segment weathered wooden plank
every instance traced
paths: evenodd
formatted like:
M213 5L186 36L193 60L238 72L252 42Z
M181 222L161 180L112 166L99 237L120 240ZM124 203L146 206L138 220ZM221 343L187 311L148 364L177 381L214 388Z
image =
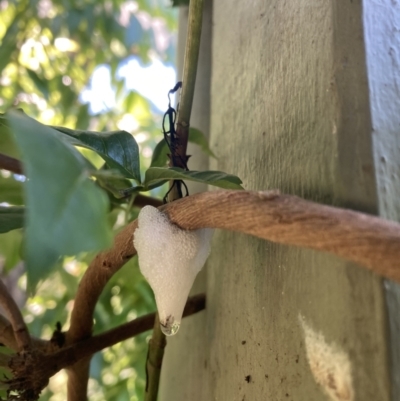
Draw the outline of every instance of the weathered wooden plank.
M295 2L284 0L232 2L225 0L215 0L213 15L211 122L212 147L219 158L210 167L240 175L247 189L277 189L320 202L381 214L392 219L398 218L399 170L398 101L391 102L399 93L387 95L387 88L397 90L398 66L396 26L398 7L387 0L364 2L364 15L361 1L300 0ZM328 344L334 343L349 356L352 366L353 393L336 391L340 400L397 400L395 385L391 399L390 371L388 356L392 352L392 372L396 373L398 349L390 348L386 329L388 325L384 290L380 278L336 257L308 250L281 246L234 233L217 231L208 269L207 286L207 311L199 319L185 322L178 337L170 341L163 373L162 400L298 400L317 401L329 399L313 378L306 355L304 333L299 318L303 316L308 325L323 335ZM395 315L397 290L391 290L390 314ZM380 43L391 31L392 39L388 48L380 49ZM397 319L390 319L393 339L398 332ZM380 117L382 108L388 111L390 119ZM327 377L327 384L333 392L332 381ZM374 62L376 54L380 55L380 62ZM388 66L382 71L381 62Z
M227 0L215 1L213 40L212 118L211 134L213 146L220 157L216 168L240 175L247 189L270 189L275 188L321 202L351 207L372 212L377 210L373 162L370 134L371 130L360 2L297 1L241 2L232 7ZM303 334L298 318L300 313L314 329L322 333L328 343L334 342L349 355L353 367L352 371L355 399L389 400L385 305L381 279L337 258L309 251L278 246L236 234L219 232L216 237L209 267L208 300L208 315L211 399L230 400L320 400L328 399L312 377L306 356Z

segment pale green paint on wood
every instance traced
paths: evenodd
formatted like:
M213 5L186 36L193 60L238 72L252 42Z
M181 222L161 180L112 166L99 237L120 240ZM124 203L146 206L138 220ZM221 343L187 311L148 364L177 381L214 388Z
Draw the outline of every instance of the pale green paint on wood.
M215 1L213 41L212 120L211 132L212 144L220 157L217 165L211 166L239 175L248 189L270 189L275 188L321 202L343 205L374 212L376 208L375 184L370 136L370 121L361 25L361 9L359 4L318 1L258 1L235 3L235 7L229 7L227 0ZM353 364L354 383L357 400L389 400L384 297L380 278L330 255L304 250L279 246L237 234L220 232L217 236L209 265L208 314L211 400L323 400L327 399L312 377L306 359L302 334L298 321L299 313L330 342L335 342L348 353ZM249 384L245 379L249 374L252 378Z
M246 188L259 190L277 188L286 193L292 193L320 202L344 206L375 213L378 209L371 143L371 130L360 2L313 1L257 0L233 3L227 0L214 0L213 18L211 125L212 148L220 159L210 167L240 175ZM381 280L369 272L333 256L302 249L277 245L234 233L217 231L208 268L207 287L207 312L184 323L177 337L169 341L163 375L162 400L223 400L252 401L265 400L322 401L328 399L313 379L305 356L304 341L298 319L300 312L314 329L322 332L328 342L334 342L349 354L353 367L356 400L390 401L385 302Z

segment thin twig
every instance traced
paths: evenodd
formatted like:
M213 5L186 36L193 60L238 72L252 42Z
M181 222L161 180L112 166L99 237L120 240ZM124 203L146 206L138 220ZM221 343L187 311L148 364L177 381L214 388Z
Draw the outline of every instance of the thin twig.
M62 369L67 368L69 378L73 378L69 382L69 386L75 382L80 388L75 388L69 387L69 396L71 400L75 397L78 399L86 398L87 369L90 357L95 353L122 341L135 336L151 329L155 319L156 314L152 313L136 319L130 322L98 335L83 340L71 345L66 346L58 351L48 354L35 350L27 357L16 353L11 359L10 366L14 377L8 382L9 390L23 390L37 396L48 382L48 379ZM188 299L183 316L185 317L197 313L205 308L205 295L201 294ZM77 375L80 371L84 376L84 380L79 380ZM73 366L75 369L68 369Z
M24 321L20 310L4 284L2 280L0 280L0 303L2 307L3 307L9 318L13 329L14 335L17 345L19 351L28 350L31 346L31 339L28 330Z
M157 312L154 322L152 337L149 342L146 364L146 380L145 401L156 401L158 394L164 352L166 345L166 336L162 332L160 328L160 323L158 314Z
M149 205L154 207L158 207L162 205L163 203L161 199L151 197L138 194L135 198L133 204L135 206L140 208Z
M178 112L177 119L177 135L179 139L178 153L185 161L191 112L192 108L197 71L199 53L200 49L201 32L202 26L203 8L204 0L192 0L189 5L188 26L184 60L183 74L182 79L182 88Z
M58 352L69 353L74 356L72 360L74 363L101 350L138 335L151 329L155 320L156 315L155 313L151 313L138 318L132 321L119 326L115 328L76 343ZM189 297L184 310L183 317L186 317L196 313L204 309L206 300L204 293L195 296Z
M22 167L20 161L16 159L6 155L0 153L0 169L2 169L10 171L16 174L23 174Z

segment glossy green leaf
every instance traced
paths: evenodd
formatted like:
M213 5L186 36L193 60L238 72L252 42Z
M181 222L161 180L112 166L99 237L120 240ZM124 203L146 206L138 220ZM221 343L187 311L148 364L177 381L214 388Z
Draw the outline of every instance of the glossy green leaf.
M170 153L168 146L163 138L156 146L153 152L151 163L151 167L165 167L168 161L168 157L167 154ZM191 127L189 130L189 136L188 141L199 146L204 153L211 157L217 158L214 153L213 153L208 144L208 141L204 134L199 130Z
M242 181L238 177L219 171L186 171L177 167L171 168L152 167L147 170L145 176L145 186L147 187L166 180L186 180L199 182L227 189L243 189L241 185Z
M88 177L87 164L83 156L71 145L62 139L56 131L16 112L10 112L8 116L11 128L22 155L26 173L28 179L25 184L27 205L28 209L25 248L25 253L28 277L28 287L31 292L39 280L47 276L56 262L60 255L74 255L80 252L105 248L111 244L111 231L107 222L108 201L106 196Z
M127 179L111 170L102 170L93 171L92 174L96 179L97 183L104 189L111 193L116 199L120 199L126 197L125 191L129 191L132 187L132 183Z
M17 206L0 206L0 233L5 233L9 231L23 227L24 223L24 212L25 208Z
M68 137L70 141L73 145L80 146L93 150L103 158L110 168L119 170L125 177L134 179L140 183L140 173L139 150L138 146L132 135L125 131L102 132L102 133L89 131L75 130L62 127L52 127L56 130Z

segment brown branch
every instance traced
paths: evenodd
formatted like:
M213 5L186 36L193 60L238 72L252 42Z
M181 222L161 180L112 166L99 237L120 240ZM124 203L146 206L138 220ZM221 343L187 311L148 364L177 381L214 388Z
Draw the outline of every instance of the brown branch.
M361 265L380 275L400 282L400 224L362 213L319 204L289 195L282 195L277 191L260 192L248 191L215 191L195 195L190 198L183 199L162 207L172 221L180 227L191 230L205 227L218 228L241 232L278 243L303 247L332 253Z
M212 191L198 194L172 202L159 208L168 215L172 222L184 229L192 230L206 227L225 229L244 233L282 244L299 246L332 253L359 264L380 275L400 282L400 224L357 212L318 204L304 200L295 196L281 195L275 191L264 192L246 191ZM69 343L91 336L93 311L98 298L105 285L115 272L136 253L133 243L133 233L138 226L135 220L124 228L116 237L112 249L99 254L90 265L79 286L71 319L71 325L68 335Z
M27 328L24 321L20 310L4 284L0 279L0 303L9 317L13 330L18 349L19 351L28 350L31 346L31 339Z
M168 215L172 222L184 229L190 230L207 227L224 229L241 232L278 243L299 246L332 253L357 263L383 276L400 282L400 268L396 267L400 258L400 225L392 222L358 212L322 205L304 200L295 196L281 195L276 191L263 192L247 191L215 191L201 193L172 202L159 208ZM105 285L114 273L136 253L133 243L133 233L138 226L135 220L124 228L116 237L112 249L99 254L90 265L79 286L71 319L71 326L67 337L69 343L89 337L92 329L92 317L96 302Z
M67 401L87 401L87 394L89 377L90 369L90 362L91 358L89 357L77 362L67 370L67 374L68 378L67 383ZM71 356L72 354L68 355Z
M147 205L149 205L155 207L160 207L163 203L161 199L151 197L138 194L135 198L133 204L133 205L141 208Z
M6 155L0 153L0 169L2 169L10 171L16 174L23 174L22 165L20 161L16 159Z
M0 314L0 343L14 351L18 351L18 346L11 323L5 317ZM43 340L39 338L33 337L31 335L31 342L33 348L42 350L43 352L48 353L54 352L55 347L51 341Z
M15 338L13 329L11 323L5 317L0 314L0 343L4 344L7 347L13 350L17 350L18 346Z
M323 205L301 199L295 196L281 195L275 192L235 191L212 191L198 194L175 201L161 207L164 212L168 214L171 221L182 228L191 230L205 227L225 229L244 233L282 244L299 246L332 253L359 264L383 276L400 282L400 224L362 213ZM133 244L133 233L138 223L134 221L127 226L116 236L113 248L98 255L90 265L79 287L71 320L70 339L80 339L90 336L92 327L92 316L95 304L104 286L114 273L136 253Z
M152 329L155 318L155 313L151 313L108 331L65 347L51 354L46 354L38 350L34 349L30 352L25 354L16 354L11 358L10 367L11 368L14 378L5 383L9 385L9 390L13 390L29 396L29 399L36 399L47 384L50 377L62 369L74 366L74 369L68 369L69 380L72 376L69 386L75 383L80 386L80 389L69 387L69 399L73 400L86 398L86 387L87 380L80 380L77 375L79 371L85 375L87 371L89 358L95 353L103 349ZM204 293L196 296L189 298L184 311L184 317L197 313L205 308L205 298Z
M137 253L133 246L133 232L137 226L136 219L123 229L114 239L114 243L112 248L98 254L93 260L86 271L79 285L77 292L71 317L70 327L67 333L67 342L72 343L90 336L92 329L93 312L98 299L104 287L111 277L117 271L132 257Z
M102 333L81 341L61 350L56 353L59 357L60 360L68 360L68 365L62 366L64 367L88 357L101 350L128 339L151 329L155 320L156 313L151 313L138 318L132 321ZM200 294L195 296L190 297L187 302L184 310L183 317L186 317L205 309L205 305L206 299L204 294ZM68 355L67 359L62 355Z

